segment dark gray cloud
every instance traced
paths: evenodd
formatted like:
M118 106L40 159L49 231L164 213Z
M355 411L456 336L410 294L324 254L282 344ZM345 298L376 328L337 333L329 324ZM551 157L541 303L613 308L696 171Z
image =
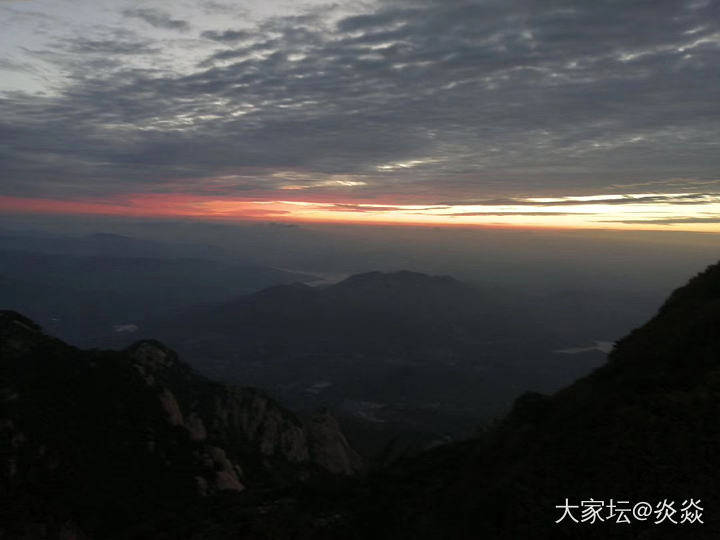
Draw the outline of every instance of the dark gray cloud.
M202 32L201 36L214 41L234 43L235 42L249 40L258 34L244 30L226 30L224 31L206 31Z
M211 0L206 0L199 3L205 13L226 15L229 16L238 17L242 16L246 19L248 15L248 11L237 5L237 2L219 2Z
M0 69L11 71L28 71L32 69L31 67L26 64L21 63L6 59L0 59Z
M169 14L155 9L141 8L123 10L123 15L130 18L137 18L156 28L160 28L174 30L186 31L190 29L190 25L186 20L175 19Z
M110 65L100 71L89 61L73 60L68 84L55 96L7 94L0 98L0 187L5 194L85 195L139 190L203 192L211 177L236 175L234 179L210 185L215 194L279 188L291 183L273 176L274 172L294 170L310 175L360 175L366 184L351 191L354 198L395 197L397 203L441 204L447 197L462 205L481 200L511 205L528 196L646 191L642 184L669 178L687 178L683 191L715 178L720 167L720 102L717 98L717 63L720 52L720 2L641 0L632 2L555 0L540 4L526 0L386 1L378 2L368 13L331 22L319 10L300 16L272 18L248 32L223 28L205 31L202 36L215 42L192 71L172 72L164 66ZM129 55L138 54L167 45L78 39L73 45L78 51ZM159 28L188 30L188 22L148 8L123 12ZM647 200L606 200L607 205L663 201ZM667 202L690 204L702 201L688 197Z
M76 54L128 55L149 54L155 54L160 52L160 48L151 46L150 42L146 41L121 41L109 39L103 40L97 40L80 38L73 40L66 45L66 51Z

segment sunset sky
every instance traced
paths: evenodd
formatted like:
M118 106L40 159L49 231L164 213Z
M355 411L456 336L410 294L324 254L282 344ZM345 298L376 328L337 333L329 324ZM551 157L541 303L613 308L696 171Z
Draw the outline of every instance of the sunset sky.
M687 230L720 232L720 0L664 1L392 0L340 2L243 1L0 0L0 208L3 212L311 222L353 222L480 226Z

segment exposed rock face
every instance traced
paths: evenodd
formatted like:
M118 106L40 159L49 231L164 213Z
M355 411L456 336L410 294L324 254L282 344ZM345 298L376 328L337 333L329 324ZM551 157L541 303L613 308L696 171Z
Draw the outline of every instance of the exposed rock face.
M173 393L164 387L158 396L161 406L170 425L175 426L184 426L183 416L178 403Z
M158 342L151 340L146 340L137 343L128 349L129 355L137 365L151 372L155 372L172 367L177 361L177 356L172 350L168 349Z
M212 391L193 396L189 409L180 405L177 398L169 388L162 385L174 371L180 370L186 378L192 374L187 366L179 361L176 354L156 341L148 340L137 343L128 349L135 368L149 387L159 388L158 398L167 422L171 425L184 427L193 441L205 441L210 435L215 439L232 443L247 441L253 444L262 455L297 464L314 465L331 473L345 475L355 474L362 470L362 460L347 442L334 418L326 413L305 425L293 414L279 406L276 402L260 391L250 388L240 388L203 382L212 387Z
M13 538L31 521L51 532L39 533L32 538L58 538L58 525L45 519L49 515L63 523L73 514L114 512L114 519L132 521L133 510L194 497L233 492L305 478L317 474L352 474L360 470L356 456L333 421L326 420L323 429L308 428L295 416L260 391L219 385L196 374L169 349L154 341L142 341L121 352L80 351L44 334L38 326L15 312L0 312L0 504L10 512L17 505L19 519L7 529L0 525L0 536ZM37 505L38 516L28 516L19 496L57 501L49 509ZM81 527L67 533L83 539Z
M170 425L183 427L193 441L205 441L209 437L232 445L244 441L253 444L262 456L277 459L291 463L317 466L333 474L350 475L362 471L362 460L347 442L336 421L326 412L305 425L293 414L283 408L262 392L255 389L218 385L202 381L212 387L212 391L192 395L187 406L181 406L175 394L165 385L172 384L172 375L179 370L187 378L191 373L188 367L179 361L176 354L158 342L150 340L137 343L128 350L135 367L147 386L158 389L158 399L166 420Z
M244 488L238 477L238 473L242 474L240 467L228 459L225 450L218 447L210 446L206 450L203 456L209 472L205 478L207 481L209 475L209 481L206 482L206 494L227 490L234 491L242 491Z
M301 423L296 417L280 407L265 395L255 390L226 387L214 399L214 413L210 429L225 431L229 433L242 434L257 445L262 455L280 457L292 463L305 463L311 461L308 445L307 435Z
M207 432L203 420L196 412L192 412L188 417L184 423L184 426L187 430L192 440L197 441L204 441L207 437Z
M310 435L310 444L311 454L315 462L332 473L340 475L353 475L363 470L363 463L361 458L351 447L339 428L336 419L326 411L322 411L310 419L307 424Z

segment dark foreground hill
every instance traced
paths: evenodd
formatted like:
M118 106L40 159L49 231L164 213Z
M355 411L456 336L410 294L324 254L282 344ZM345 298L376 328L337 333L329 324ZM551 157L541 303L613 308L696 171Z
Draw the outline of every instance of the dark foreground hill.
M357 474L364 465L340 432L334 419L323 412L304 422L259 391L217 384L197 375L170 350L155 341L140 342L121 352L80 351L44 334L33 322L14 312L0 312L0 538L141 538L168 533L158 520L176 524L185 533L181 514L206 498L272 491L299 481L314 481Z

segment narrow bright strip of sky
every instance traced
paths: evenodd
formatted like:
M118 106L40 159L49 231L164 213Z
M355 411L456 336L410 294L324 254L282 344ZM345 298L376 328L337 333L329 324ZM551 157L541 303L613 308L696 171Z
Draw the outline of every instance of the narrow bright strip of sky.
M555 197L516 199L512 204L432 204L425 205L385 204L248 199L186 194L141 194L103 199L65 201L61 200L7 197L0 197L0 210L11 212L65 214L101 214L132 217L191 217L197 219L288 221L448 226L481 226L584 229L669 230L720 232L720 198L701 194L643 194L626 195L599 195L576 197Z

